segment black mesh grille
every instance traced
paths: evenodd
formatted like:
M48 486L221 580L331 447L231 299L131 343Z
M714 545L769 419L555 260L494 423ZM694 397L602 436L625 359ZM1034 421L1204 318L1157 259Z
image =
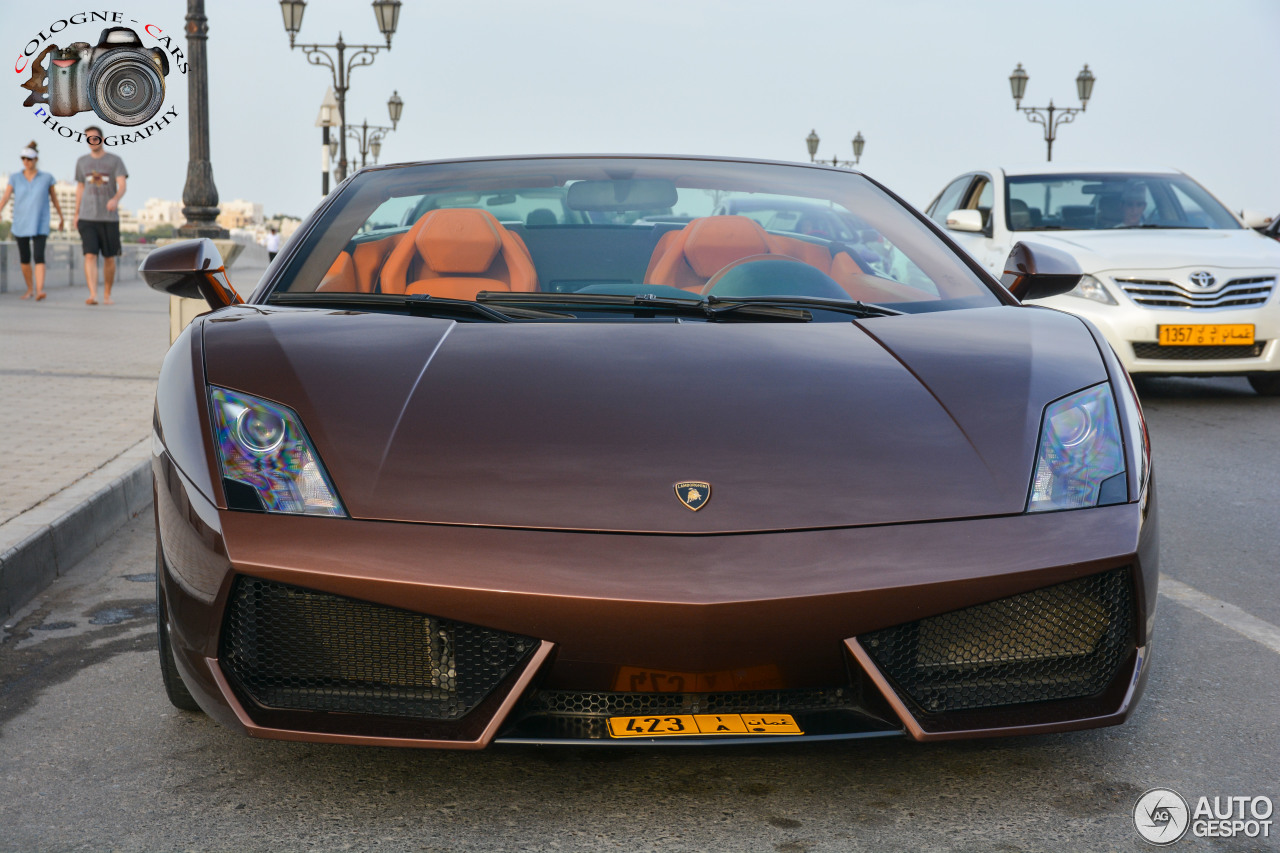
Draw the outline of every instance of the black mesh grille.
M530 638L260 579L242 577L236 580L226 612L220 648L221 665L236 685L260 705L276 709L357 713L436 720L457 720L483 700L538 644Z
M1171 346L1148 342L1133 342L1134 353L1137 358L1164 360L1209 360L1254 358L1261 357L1266 341L1258 341L1251 345L1189 346Z
M708 693L678 693L590 692L539 690L532 694L522 706L522 710L531 714L590 717L627 716L658 714L781 713L813 710L831 710L854 706L854 698L849 688L832 688Z
M1108 686L1131 649L1133 609L1130 570L1123 568L860 636L862 645L897 688L927 714L1092 696Z
M592 692L537 690L527 697L513 716L519 720L516 733L537 738L608 739L606 719L612 716L636 716L721 713L789 713L802 720L807 733L818 734L823 721L834 721L832 730L845 732L883 728L883 722L870 716L857 700L857 694L851 687L824 689L800 689L714 693L674 693Z

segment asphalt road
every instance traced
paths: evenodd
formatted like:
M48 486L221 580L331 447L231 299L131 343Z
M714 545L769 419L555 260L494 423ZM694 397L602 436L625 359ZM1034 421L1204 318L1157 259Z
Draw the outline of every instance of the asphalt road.
M1153 436L1161 504L1163 585L1151 679L1135 718L1121 727L1064 735L932 745L894 739L819 745L649 750L497 747L479 754L343 747L252 740L169 706L163 695L154 649L153 532L149 518L127 527L58 583L0 638L0 850L466 850L861 851L1150 850L1135 832L1130 813L1139 795L1153 787L1170 787L1185 796L1280 796L1280 545L1275 541L1280 502L1280 400L1256 398L1242 380L1168 380L1140 384ZM1275 834L1268 839L1182 839L1173 850L1280 850Z

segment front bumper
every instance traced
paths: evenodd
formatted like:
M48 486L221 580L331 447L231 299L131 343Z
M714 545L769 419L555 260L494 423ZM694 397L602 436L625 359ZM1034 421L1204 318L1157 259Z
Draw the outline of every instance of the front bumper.
M199 705L219 721L255 736L308 741L475 749L493 742L645 743L647 739L609 740L599 724L605 716L629 709L645 714L662 704L683 710L793 710L808 739L906 734L919 740L1068 730L1120 723L1130 714L1145 679L1157 577L1154 490L1145 503L1068 512L894 526L728 536L645 536L470 528L281 516L216 510L161 456L157 464L157 519L167 567L162 579L178 666ZM222 657L228 605L237 579L244 576L535 639L529 653L465 717L444 723L383 715L273 707L253 700ZM936 715L923 710L884 671L862 641L874 632L1118 569L1132 586L1132 615L1122 663L1094 694ZM579 697L604 696L584 714ZM669 738L654 743L687 745L704 739ZM750 738L795 741L795 735Z
M1111 306L1067 295L1038 300L1034 304L1064 311L1087 319L1098 327L1130 374L1202 375L1242 375L1280 371L1280 297L1273 293L1266 305L1239 309L1163 309L1136 305L1105 276L1098 276L1105 279L1109 291L1120 304ZM1205 325L1248 324L1253 326L1256 346L1208 347L1158 347L1158 325Z

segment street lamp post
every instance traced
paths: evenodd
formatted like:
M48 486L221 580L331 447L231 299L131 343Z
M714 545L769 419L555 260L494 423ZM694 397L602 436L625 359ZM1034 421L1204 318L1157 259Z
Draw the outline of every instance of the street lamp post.
M391 40L397 26L401 0L373 0L372 5L380 30L386 38L386 46L368 45L346 45L340 32L335 44L295 44L296 35L300 29L305 8L305 0L280 0L284 26L289 35L291 48L301 48L311 64L330 68L338 105L340 152L338 181L343 180L347 174L345 104L350 75L355 68L372 64L378 51L391 48ZM344 56L348 48L354 50L349 59ZM334 49L337 54L336 60L326 49Z
M214 182L210 157L208 106L207 41L207 19L204 13L204 0L188 0L187 37L190 74L188 78L189 120L189 158L187 176L183 192L183 215L186 221L177 231L184 238L208 237L225 239L231 235L217 224L218 206L218 193Z
M1044 139L1047 145L1047 160L1052 161L1052 148L1059 126L1074 121L1075 115L1084 112L1092 93L1095 77L1086 63L1076 79L1078 96L1081 102L1081 108L1056 108L1051 98L1048 107L1021 107L1021 101L1024 95L1029 76L1019 62L1009 79L1016 110L1025 113L1028 121L1041 124L1044 129Z
M322 128L322 195L327 196L329 192L331 164L337 143L330 138L330 128L338 125L338 105L332 87L329 87L322 102L316 125Z
M855 136L852 141L852 147L855 158L851 161L842 161L833 155L830 161L817 159L816 154L821 138L816 134L816 130L811 130L805 141L812 163L823 163L830 162L831 166L853 169L859 162L865 146L865 140L860 131Z
M362 167L368 164L368 157L372 151L375 162L381 147L381 143L387 134L395 130L403 109L403 102L396 91L388 102L388 110L392 123L391 127L383 126L369 125L365 119L359 127L348 128L347 132L353 140L357 142Z

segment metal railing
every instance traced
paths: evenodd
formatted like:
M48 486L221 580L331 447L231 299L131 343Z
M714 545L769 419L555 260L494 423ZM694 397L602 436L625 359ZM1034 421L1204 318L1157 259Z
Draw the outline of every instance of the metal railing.
M80 241L50 240L46 245L46 288L84 286L83 255ZM15 241L0 241L0 293L24 290L25 284L20 267L18 249ZM155 246L149 244L122 244L122 256L117 258L116 283L139 282L138 267L141 261ZM100 282L103 275L101 260L98 265Z

